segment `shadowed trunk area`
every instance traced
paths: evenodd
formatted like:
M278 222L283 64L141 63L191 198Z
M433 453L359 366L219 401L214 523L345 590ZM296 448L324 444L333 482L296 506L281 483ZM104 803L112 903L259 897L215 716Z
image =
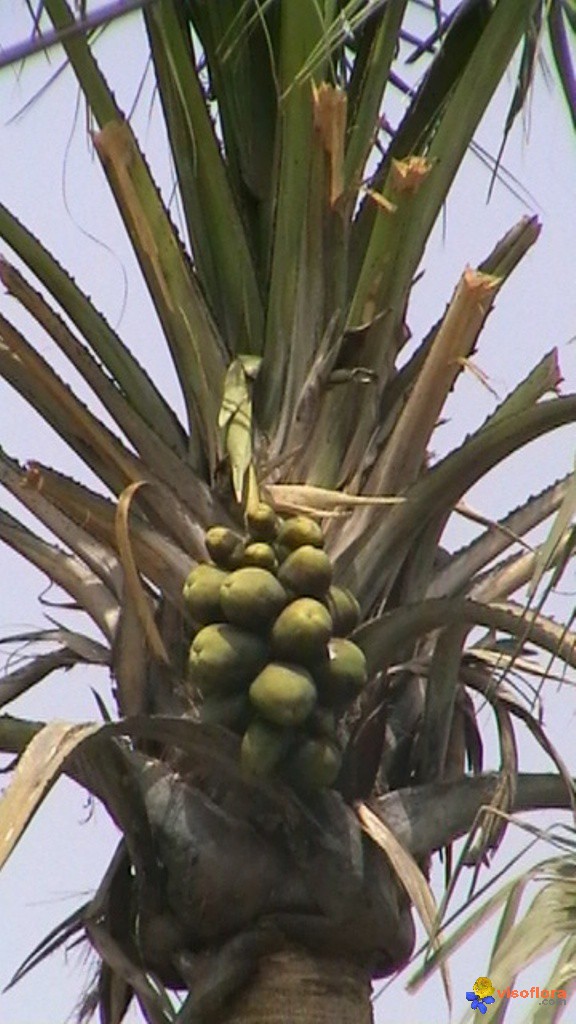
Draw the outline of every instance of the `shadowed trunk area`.
M370 979L367 971L346 961L312 956L301 950L285 950L262 958L254 982L235 999L229 1013L221 1016L221 1024L310 1024L373 1024Z

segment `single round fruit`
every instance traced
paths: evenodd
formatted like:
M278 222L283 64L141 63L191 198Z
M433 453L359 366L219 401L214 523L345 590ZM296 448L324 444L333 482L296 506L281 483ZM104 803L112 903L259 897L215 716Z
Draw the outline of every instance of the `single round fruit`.
M333 621L333 631L335 636L345 637L357 627L360 621L361 609L355 595L348 589L332 585L329 589L324 599Z
M221 605L227 620L233 624L256 630L266 628L286 604L288 599L286 592L274 575L268 570L256 567L245 567L232 572L223 583L220 592Z
M294 788L313 790L332 786L336 780L343 760L340 751L335 743L325 738L304 738L288 756L283 773Z
M278 567L278 561L274 549L270 544L263 542L254 542L247 545L244 550L242 560L244 566L253 566L269 570L275 574Z
M294 726L303 723L311 713L316 703L317 695L313 680L310 674L300 666L288 663L270 662L262 670L252 683L249 692L251 702L262 717L268 721L281 726Z
M243 550L243 543L241 537L231 529L221 526L214 526L207 531L204 538L207 550L216 565L225 569L234 569L240 564L239 559Z
M306 664L321 657L326 649L326 644L332 633L332 620L325 606L314 598L297 598L283 609L274 623L271 634L273 651L283 660L302 662Z
M235 693L222 696L212 693L204 698L199 710L200 721L205 724L219 725L237 733L242 733L250 721L251 710L248 698L245 693Z
M196 622L202 625L213 622L223 621L225 617L220 602L220 589L227 577L227 573L214 565L203 563L196 566L187 577L183 590L183 596L192 617Z
M275 512L270 505L262 502L246 513L246 525L251 538L255 541L261 541L270 542L274 540L276 536L279 523Z
M251 721L243 736L240 755L242 768L250 773L259 777L270 776L287 751L293 739L292 731L275 725L257 717Z
M268 655L268 648L264 639L227 623L207 625L197 633L190 648L188 664L188 679L191 685L196 686L204 695L213 694L222 695L236 691L248 685L266 663Z
M324 551L319 548L307 544L297 548L288 555L278 571L278 580L289 590L298 595L322 598L326 593L331 583L333 570L331 561Z
M347 639L336 637L329 641L326 654L313 669L321 703L331 707L345 705L356 698L367 682L367 666L363 651L354 643Z
M285 520L279 529L277 537L278 544L284 545L292 550L303 545L310 545L320 548L324 547L324 538L322 530L319 524L308 516L300 515Z

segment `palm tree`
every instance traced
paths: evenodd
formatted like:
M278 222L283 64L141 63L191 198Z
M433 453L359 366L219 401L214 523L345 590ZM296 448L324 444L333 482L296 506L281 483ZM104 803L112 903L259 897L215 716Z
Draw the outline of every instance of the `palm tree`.
M2 260L0 275L5 288L49 335L102 404L114 428L99 421L3 314L0 318L0 372L97 476L102 494L39 462L23 467L2 450L0 480L56 537L52 545L6 512L0 512L0 537L60 586L97 627L99 637L59 627L27 638L54 645L3 680L3 705L58 668L98 663L110 669L118 719L82 725L0 718L0 749L19 756L0 808L0 859L7 859L50 786L64 772L101 800L124 836L97 892L34 951L17 978L64 942L84 936L99 956L99 974L83 1010L119 1024L135 1001L148 1022L336 1020L352 1024L370 1020L370 980L398 971L414 948L413 906L432 930L433 911L425 879L431 855L475 828L469 860L478 863L503 839L502 812L570 805L571 780L527 703L514 699L505 681L528 643L575 666L575 636L535 606L516 603L513 595L570 557L571 476L526 499L497 524L469 511L461 499L476 481L530 441L576 419L576 396L557 396L561 376L555 355L544 358L463 445L433 464L427 451L446 399L469 360L500 289L539 235L536 219L524 218L500 240L478 268L465 270L441 320L405 359L409 298L426 244L485 109L521 45L520 76L506 130L523 105L543 32L548 30L559 77L575 118L568 41L574 14L568 0L464 0L446 17L437 3L300 1L158 0L141 6L183 214L183 239L176 230L136 139L93 55L95 21L76 23L66 0L44 0L43 6L81 87L92 118L94 145L152 298L181 390L187 420L183 424L115 331L31 231L0 206L0 235L27 271ZM353 638L366 657L369 682L339 725L343 759L335 785L313 793L241 771L236 731L205 722L184 681L192 627L182 588L194 564L206 561L205 531L216 523L238 530L262 498L283 516L302 511L321 522L336 581L356 593L363 619ZM426 62L426 73L395 130L383 117L391 93L404 87L399 58L408 46ZM515 721L527 726L554 760L553 775L519 773L514 738ZM501 746L501 771L484 774L473 693L494 710ZM452 554L441 544L445 525L455 511L476 517L483 529L469 546ZM521 538L560 510L549 540L534 551ZM419 41L408 28L430 8L435 16ZM483 640L470 642L473 626L486 627ZM171 992L185 994L177 1011Z

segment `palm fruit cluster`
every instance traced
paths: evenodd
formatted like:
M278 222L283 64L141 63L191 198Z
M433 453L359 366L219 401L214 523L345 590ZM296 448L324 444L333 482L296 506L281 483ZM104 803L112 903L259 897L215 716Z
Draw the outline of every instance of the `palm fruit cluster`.
M316 789L334 784L342 762L337 736L338 720L366 683L366 663L363 653L348 637L359 621L360 608L352 592L332 584L333 567L325 550L321 526L313 519L300 515L280 521L271 507L262 503L246 515L246 533L243 537L227 527L215 526L204 537L211 562L195 566L185 582L184 595L195 629L189 653L187 685L194 700L201 699L201 720L232 729L242 736L241 757L243 769L262 778L276 773L298 789Z

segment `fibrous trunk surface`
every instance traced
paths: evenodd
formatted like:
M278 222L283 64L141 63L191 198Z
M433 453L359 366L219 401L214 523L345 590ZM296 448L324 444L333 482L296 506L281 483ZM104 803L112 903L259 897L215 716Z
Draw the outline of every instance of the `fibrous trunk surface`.
M221 1024L337 1024L372 1024L373 1020L370 996L370 981L368 973L362 968L345 961L312 956L301 950L289 950L262 957L254 983L235 999L229 1013L222 1016Z

